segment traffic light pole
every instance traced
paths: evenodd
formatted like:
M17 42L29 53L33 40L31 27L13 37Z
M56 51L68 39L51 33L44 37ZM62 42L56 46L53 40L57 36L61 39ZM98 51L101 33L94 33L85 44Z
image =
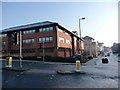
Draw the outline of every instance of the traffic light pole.
M22 34L20 30L20 43L19 41L20 45L20 67L22 67Z

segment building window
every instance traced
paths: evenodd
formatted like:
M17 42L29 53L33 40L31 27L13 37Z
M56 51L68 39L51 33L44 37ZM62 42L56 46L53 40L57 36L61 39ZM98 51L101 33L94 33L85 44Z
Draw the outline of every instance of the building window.
M23 53L35 53L35 49L25 49L24 48Z
M45 37L43 37L42 40L42 42L45 42Z
M46 37L46 42L49 42L50 40L50 38L48 37Z
M34 43L34 39L25 39L24 41L23 39L23 44L27 44Z
M2 37L7 37L7 34L0 34L0 37L4 38Z
M1 50L2 53L7 53L7 50Z
M53 52L54 50L54 48L45 48L45 52Z
M5 46L6 44L6 42L2 42L2 46Z
M53 27L49 27L49 30L53 30Z
M42 32L42 28L41 29L40 27L39 32Z
M53 41L53 37L51 36L47 36L49 37L40 37L39 39L39 43L46 42L52 42Z
M20 53L20 51L18 50L11 50L10 53Z
M42 41L42 38L39 38L39 43L43 42Z
M46 28L41 29L43 30L44 33L46 30Z
M23 31L23 34L30 34L35 33L35 32L34 28L33 30L29 30Z
M53 37L52 36L48 38L50 39L48 40L53 41Z
M70 40L67 40L66 38L66 44L70 44Z
M59 42L65 43L64 42L64 38L60 37L59 38Z
M54 52L54 48L44 48L44 51L48 53ZM39 52L43 52L43 48L37 49L39 50Z
M55 28L51 27L47 27L45 28L39 28L39 32L42 32L51 31Z
M6 42L0 42L0 46L5 46L6 44Z
M49 27L48 28L47 26L46 31L49 31Z

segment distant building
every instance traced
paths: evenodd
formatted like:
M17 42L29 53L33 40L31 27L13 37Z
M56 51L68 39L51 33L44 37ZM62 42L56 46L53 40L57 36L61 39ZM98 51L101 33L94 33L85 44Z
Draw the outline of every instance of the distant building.
M111 48L106 46L104 46L103 49L104 53L110 52L111 50Z
M103 50L102 47L103 49L102 43L95 42L95 39L91 37L87 36L85 36L84 38L83 36L84 44L84 54L88 56L92 56L95 57L99 55L102 51Z
M92 51L92 44L94 41L94 39L92 37L86 36L84 38L83 36L84 44L84 54L88 56L93 56Z
M103 54L103 44L105 43L101 43L97 42L98 44L97 49L98 55Z
M44 48L45 56L49 56L68 57L72 56L79 52L81 50L80 43L80 39L81 39L83 44L83 40L77 36L76 34L71 32L62 26L55 22L44 21L46 22L41 22L25 25L14 27L9 28L2 30L1 39L2 37L2 42L0 42L0 44L2 47L2 51L1 53L3 57L6 56L10 56L8 55L15 57L19 57L20 49L20 43L19 45L20 39L19 41L20 34L20 30L22 33L22 57L38 57L43 56L43 50ZM15 43L15 39L17 39L17 43ZM15 37L16 34L17 36L17 38L13 38ZM83 47L82 49L84 49Z
M113 46L111 48L113 53L120 53L120 43L113 43Z
M96 42L92 42L92 49L91 50L93 58L94 57L98 56L98 49L97 51L98 47L98 43Z

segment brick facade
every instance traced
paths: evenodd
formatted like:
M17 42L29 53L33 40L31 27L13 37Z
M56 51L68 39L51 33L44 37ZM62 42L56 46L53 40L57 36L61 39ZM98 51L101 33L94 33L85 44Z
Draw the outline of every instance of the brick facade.
M65 57L69 57L75 55L76 50L74 44L75 44L74 42L74 38L72 37L76 37L77 39L77 48L81 47L80 46L79 40L80 38L72 33L73 32L68 31L68 30L61 26L57 23L50 23L48 26L47 24L45 25L35 26L28 28L21 29L21 28L17 30L14 30L15 29L17 29L13 27L13 29L13 30L11 29L7 31L2 32L2 34L7 34L7 36L6 37L2 37L2 42L5 42L5 45L2 46L2 56L6 56L10 55L15 57L19 57L20 49L19 43L18 45L12 45L12 38L11 34L15 32L16 32L20 33L18 32L22 31L22 40L33 39L34 39L34 43L30 43L24 44L22 42L22 56L25 57L39 57L43 55L43 43L39 43L39 38L50 37L52 37L52 41L48 42L44 42L44 46L45 56L54 56ZM41 28L53 27L53 30L49 31L39 32L39 28L43 27ZM36 31L33 33L27 34L23 34L23 31L30 30L33 29ZM64 42L60 42L60 38L62 38Z

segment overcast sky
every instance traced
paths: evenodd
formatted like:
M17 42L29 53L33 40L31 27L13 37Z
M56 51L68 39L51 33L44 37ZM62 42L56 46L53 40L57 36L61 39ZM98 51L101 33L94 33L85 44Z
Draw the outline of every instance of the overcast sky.
M71 31L77 31L79 30L78 26L79 24L78 22L79 18L84 17L87 19L81 21L81 27L82 37L86 36L86 35L94 38L96 41L103 42L105 46L113 46L111 45L115 42L118 42L118 3L116 2L75 2L77 3L71 2L72 3L64 2L25 2L3 2L2 5L2 29L20 25L33 23L45 21L50 21L57 22L61 25L67 29Z

